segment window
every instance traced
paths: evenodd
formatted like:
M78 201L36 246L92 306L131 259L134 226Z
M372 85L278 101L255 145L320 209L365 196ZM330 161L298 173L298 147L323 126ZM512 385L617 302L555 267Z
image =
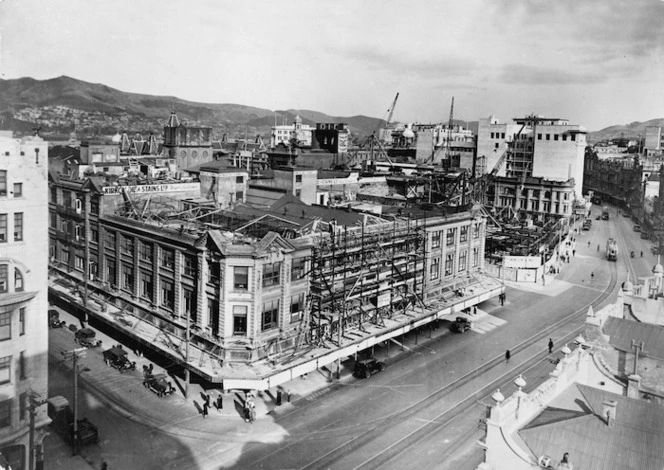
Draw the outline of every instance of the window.
M441 231L436 231L432 233L432 248L438 248L440 247L441 239Z
M280 276L281 262L274 262L276 263L265 264L263 268L263 287L268 287L278 285L280 284Z
M0 359L0 384L10 383L11 379L11 366L12 356L7 356Z
M173 269L174 265L174 252L173 250L161 247L160 254L160 266L169 269Z
M182 289L183 295L183 313L190 318L195 317L196 315L196 298L192 289L184 288Z
M305 273L305 267L306 257L301 257L299 258L293 258L291 265L291 281L302 279Z
M106 244L108 248L115 249L116 243L116 232L106 230Z
M235 200L238 201L243 201L244 199L244 192L242 191L236 191L235 196Z
M7 233L8 229L7 224L7 214L0 214L0 243L8 242L7 241Z
M499 148L499 143L496 142L494 145L494 148L497 149Z
M14 289L16 292L20 292L24 290L24 287L23 278L22 274L18 268L14 268Z
M463 250L460 254L459 259L459 265L458 272L465 271L467 267L467 251Z
M447 230L446 246L454 245L455 241L456 228L451 228Z
M446 257L445 266L445 275L448 276L452 274L453 272L453 255L449 253Z
M63 205L67 208L71 208L72 206L72 193L69 191L64 190L63 193Z
M546 140L549 141L550 139L550 135L548 132L546 135Z
M537 135L537 140L542 140L542 135L543 134L539 133Z
M491 132L490 136L492 139L496 137L494 137L494 132Z
M75 238L77 241L81 239L82 235L83 227L79 225L75 225L74 228L74 232Z
M558 134L554 134L554 141L558 141L559 140L559 136Z
M296 189L295 192L295 196L297 197L301 197L301 189Z
M129 291L133 291L134 285L134 278L133 267L130 265L126 265L122 264L122 288Z
M476 223L473 228L473 238L477 239L480 235L480 224L478 223Z
M562 135L562 140L565 141L567 140L567 135L565 134Z
M26 378L26 364L25 351L21 351L19 357L19 379L21 380L25 380Z
M55 213L51 213L49 214L50 218L50 227L56 229L57 229L57 216Z
M54 185L52 188L51 186L51 201L53 204L57 204L57 189Z
M263 303L262 320L262 331L270 330L277 327L278 325L279 299L274 301L268 302Z
M93 214L98 215L99 213L99 199L95 198L94 198L90 200L90 213Z
M9 427L11 424L11 399L0 402L0 428Z
M139 258L144 261L148 261L151 262L153 257L153 247L151 243L143 242L144 241L139 241Z
M19 311L19 335L21 336L25 334L26 321L25 314L25 308L20 308Z
M12 312L10 311L8 312L0 313L0 341L11 339L11 316Z
M161 283L161 305L166 308L172 310L174 306L174 291L173 282L168 280L163 280L162 278Z
M141 272L140 277L140 296L145 299L152 300L153 298L153 284L152 275L145 272Z
M25 420L26 418L26 411L28 407L27 396L27 392L24 392L19 395L19 420Z
M134 241L132 237L122 235L121 240L121 251L126 254L132 255L134 250Z
M15 198L21 197L23 196L22 191L22 183L14 183L13 186L13 194Z
M7 195L7 171L3 170L0 170L0 197L6 197Z
M472 265L473 267L477 267L479 263L479 250L476 246L474 249L473 247L473 254Z
M575 141L576 140L576 136L575 134L571 134L570 138L571 138L572 141Z
M505 133L503 133L505 132L501 133L501 138L504 139L505 139Z
M295 176L295 182L297 183L301 183L302 181L302 176L303 175L299 174Z
M440 259L441 258L437 257L432 259L432 262L430 268L430 278L431 280L435 280L439 278L440 268Z
M84 268L84 259L82 256L76 255L75 258L75 268L79 270L83 270Z
M208 261L208 283L215 284L219 284L220 280L220 263L217 261Z
M291 296L290 317L290 323L301 321L303 317L304 309L304 293L298 294L300 295Z
M466 242L468 239L468 226L464 226L460 227L460 242Z
M208 297L208 319L207 317L208 322L207 326L214 332L218 332L219 307L219 303L216 299Z
M236 179L236 184L242 184L244 183L244 179L243 176L237 176Z
M233 305L233 335L238 336L246 336L247 332L247 306L241 305Z
M196 274L196 257L188 254L184 254L183 257L184 262L183 263L183 273L188 276L194 277Z
M241 267L237 266L233 268L234 276L234 290L248 290L248 283L249 267Z
M99 237L99 232L97 228L90 228L91 241L95 243L98 243Z
M113 286L117 285L116 284L116 265L115 260L108 258L107 257L106 266L106 281L112 285Z
M0 266L0 293L4 293L8 292L8 265L4 264Z

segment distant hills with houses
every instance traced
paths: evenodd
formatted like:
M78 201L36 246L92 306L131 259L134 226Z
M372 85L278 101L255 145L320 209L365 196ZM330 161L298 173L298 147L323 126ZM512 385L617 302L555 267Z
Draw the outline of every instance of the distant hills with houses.
M220 139L225 133L230 137L242 137L269 136L270 128L275 122L291 124L298 113L305 124L314 125L318 122L344 122L349 124L352 135L359 139L369 136L384 124L382 119L361 115L346 117L332 116L314 110L272 110L230 103L222 104L194 102L171 96L159 96L125 92L100 84L91 83L65 76L38 81L30 77L16 79L0 80L0 129L12 130L18 133L29 133L37 125L41 127L41 132L46 138L65 139L74 131L78 137L92 138L112 135L119 131L147 134L151 132L160 135L172 109L176 111L180 120L192 125L210 126L213 130L213 138ZM645 135L646 126L664 126L664 119L654 119L644 122L635 122L625 125L615 125L590 133L588 139L591 143L618 138L636 139ZM472 130L476 130L477 122L454 121Z

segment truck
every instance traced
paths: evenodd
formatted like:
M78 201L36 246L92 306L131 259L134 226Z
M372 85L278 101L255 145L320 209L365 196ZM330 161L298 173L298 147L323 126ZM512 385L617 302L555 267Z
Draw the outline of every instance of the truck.
M609 218L609 210L608 206L604 206L602 210L602 219L604 220L608 220Z
M57 396L47 399L48 411L48 416L52 421L52 425L55 431L71 443L74 441L74 414L70 407L67 399L61 396ZM81 418L77 420L77 445L82 446L99 443L98 428L86 418Z
M609 238L607 241L606 248L606 256L607 260L612 261L616 261L617 259L618 251L618 247L617 242L613 238Z

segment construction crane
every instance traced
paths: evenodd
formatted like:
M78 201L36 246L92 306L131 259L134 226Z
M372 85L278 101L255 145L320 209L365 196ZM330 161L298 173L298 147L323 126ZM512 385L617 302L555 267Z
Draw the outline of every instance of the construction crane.
M399 95L399 92L397 92L393 102L388 110L388 114L386 120L385 125L386 129L389 125L392 119Z

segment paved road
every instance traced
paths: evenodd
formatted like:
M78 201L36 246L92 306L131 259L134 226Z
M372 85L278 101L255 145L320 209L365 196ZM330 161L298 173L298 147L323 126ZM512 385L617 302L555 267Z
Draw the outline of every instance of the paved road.
M428 342L428 333L407 336L402 343L407 353L396 356L399 346L392 342L387 370L366 380L345 379L249 425L243 422L231 404L227 402L223 415L201 420L190 403L175 397L162 402L140 386L140 376L121 375L112 370L94 368L89 374L111 392L100 400L86 392L81 393L84 413L99 424L103 440L100 445L84 449L83 455L96 469L103 458L110 462L110 468L170 468L187 469L248 468L435 468L473 469L481 459L481 452L474 442L482 432L476 427L485 407L479 403L486 400L485 388L498 383L506 395L513 392L513 378L524 370L529 390L545 380L552 366L546 359L546 344L550 335L559 349L564 338L575 335L582 326L586 306L595 303L597 307L615 299L612 281L624 281L628 266L636 276L647 275L654 261L647 241L639 239L629 220L613 216L610 221L594 221L592 231L577 233L576 255L555 280L549 279L546 285L524 285L509 288L504 306L493 300L484 303L480 308L491 313L473 330L462 335L449 333L444 323ZM624 248L617 264L604 260L603 247L608 236L616 237ZM51 394L68 394L67 370L54 368ZM52 332L60 348L73 347L66 331ZM646 257L632 259L624 256L632 246L643 246ZM458 415L454 412L469 396L475 404ZM552 332L533 343L527 340L552 327ZM502 360L505 349L514 351L508 365ZM561 318L574 318L571 322L556 327ZM388 352L384 346L375 351L380 358ZM613 295L598 302L608 288ZM596 251L597 242L602 244L602 250Z

